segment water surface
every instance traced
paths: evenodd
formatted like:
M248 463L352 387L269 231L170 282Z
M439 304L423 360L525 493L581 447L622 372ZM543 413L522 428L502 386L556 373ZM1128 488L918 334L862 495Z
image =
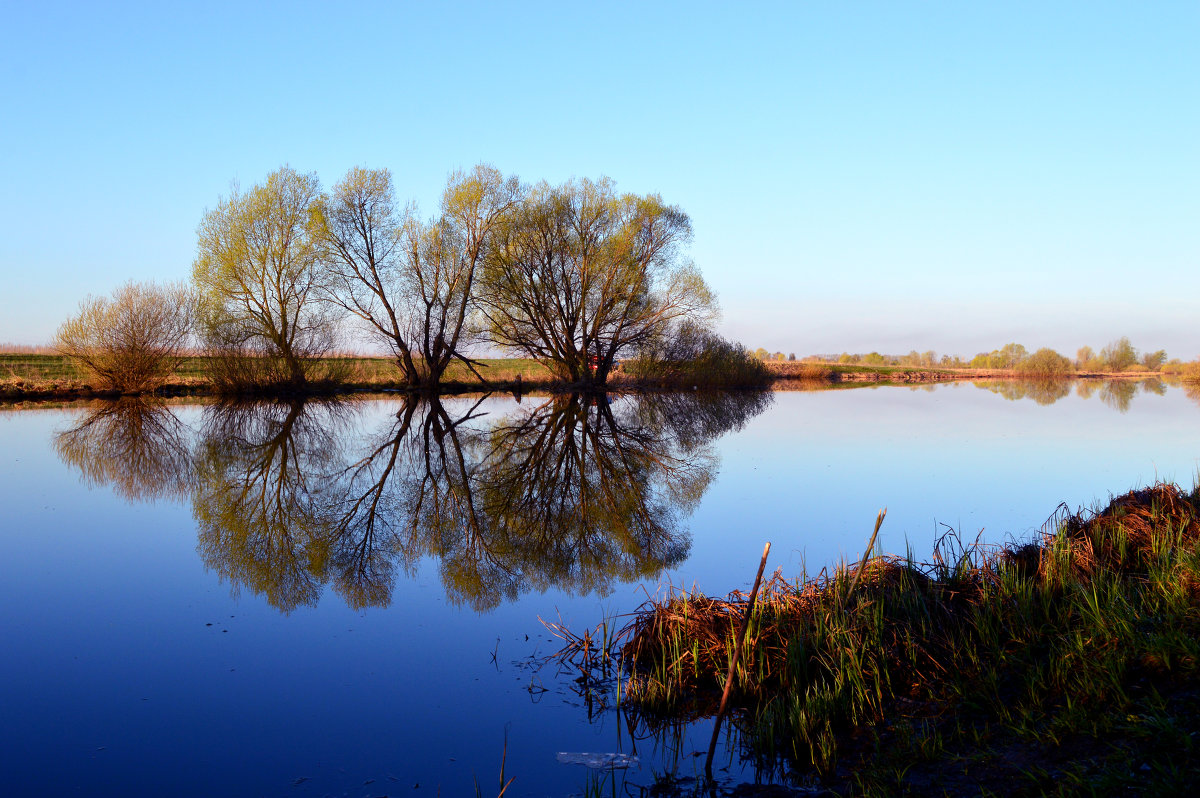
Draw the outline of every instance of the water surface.
M793 576L858 556L878 509L888 506L883 547L924 556L949 525L970 539L1027 538L1062 501L1074 509L1162 478L1191 485L1200 453L1196 403L1183 391L1158 385L1049 388L961 384L915 389L896 387L715 398L689 395L605 401L538 397L455 398L433 405L390 398L338 403L164 406L133 402L0 412L0 491L6 511L0 538L0 615L7 651L0 663L0 768L9 794L436 795L495 793L504 750L511 795L565 795L582 791L586 770L556 761L557 752L625 752L641 758L626 779L646 786L665 771L690 776L700 768L709 728L703 723L676 740L649 737L544 659L559 646L538 616L580 629L632 608L670 583L718 593L749 586L764 540L773 542L770 566ZM717 758L730 782L755 777L733 747Z

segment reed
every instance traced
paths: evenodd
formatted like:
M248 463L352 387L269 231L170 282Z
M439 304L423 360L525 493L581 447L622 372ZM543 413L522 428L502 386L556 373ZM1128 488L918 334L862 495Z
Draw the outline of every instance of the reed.
M1101 510L1072 514L1060 507L1034 542L1004 546L965 543L954 534L940 540L929 563L889 554L792 582L775 572L749 614L747 597L737 591L724 599L677 589L641 608L613 638L624 664L623 707L651 725L714 714L735 649L737 628L746 621L746 641L731 680L736 725L747 754L765 761L779 759L863 794L975 792L980 788L1035 794L1073 779L1086 788L1123 789L1131 783L1167 791L1200 778L1193 742L1200 732L1200 497L1160 484L1117 497Z

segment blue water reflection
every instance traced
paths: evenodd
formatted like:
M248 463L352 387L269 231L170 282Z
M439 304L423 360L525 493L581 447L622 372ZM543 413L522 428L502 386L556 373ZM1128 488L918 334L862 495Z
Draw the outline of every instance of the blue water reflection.
M6 510L0 541L0 625L8 643L0 667L0 765L8 794L356 795L466 793L494 791L506 737L510 795L565 795L583 786L583 769L555 761L557 751L638 751L643 765L628 778L644 785L669 767L689 775L708 739L703 728L684 738L674 764L666 741L632 740L614 712L589 715L571 674L557 675L539 659L557 646L537 617L559 617L581 629L608 613L628 611L669 581L720 593L748 585L765 538L774 542L770 569L813 570L859 553L878 508L890 507L882 537L885 548L926 554L942 523L994 540L1029 534L1062 501L1076 507L1160 478L1191 484L1200 452L1194 401L1180 389L1105 388L1056 396L956 385L919 391L901 387L776 394L771 404L722 415L683 399L572 404L535 397L444 400L440 410L399 400L249 410L186 405L118 412L112 406L0 412L0 491Z

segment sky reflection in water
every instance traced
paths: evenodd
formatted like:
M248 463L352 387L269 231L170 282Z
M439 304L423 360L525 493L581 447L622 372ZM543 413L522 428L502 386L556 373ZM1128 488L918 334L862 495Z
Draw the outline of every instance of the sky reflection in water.
M0 414L0 465L7 519L0 540L0 599L9 652L2 667L4 728L0 761L15 794L65 791L253 795L419 791L457 795L494 782L506 731L514 794L565 794L583 785L583 770L555 762L556 751L631 751L634 745L611 711L591 723L571 681L530 660L556 648L536 617L563 618L578 628L632 608L667 579L718 593L747 586L764 539L774 541L771 566L792 575L859 554L877 508L889 506L883 545L925 556L942 523L994 540L1030 534L1061 502L1083 506L1162 476L1190 485L1197 464L1196 408L1184 391L1156 386L1039 387L1007 385L861 389L715 401L688 395L599 403L566 398L454 399L436 405L390 401L164 408L138 402ZM640 784L670 766L642 739ZM688 775L707 735L701 729L685 745L678 767Z

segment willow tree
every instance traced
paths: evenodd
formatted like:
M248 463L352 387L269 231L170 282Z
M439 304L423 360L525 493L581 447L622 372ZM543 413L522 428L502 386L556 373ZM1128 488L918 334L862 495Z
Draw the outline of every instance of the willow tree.
M440 215L427 223L418 219L413 209L398 209L389 171L353 168L320 203L315 216L315 229L322 248L322 261L328 277L326 298L364 322L371 334L391 351L407 383L435 387L455 358L471 367L472 360L464 353L471 337L468 323L477 271L498 222L515 204L521 191L516 178L506 178L491 166L479 165L470 171L451 174L441 200Z
M218 354L216 378L234 382L288 382L298 386L309 379L313 360L333 347L335 320L319 297L323 278L310 225L311 212L321 192L316 174L301 174L286 166L269 175L265 182L243 193L236 187L205 215L198 229L197 257L193 265L193 278L201 297L201 336L210 350Z
M705 323L715 312L715 298L683 250L692 237L690 218L678 207L665 204L659 195L618 195L610 179L570 181L557 187L542 182L499 227L494 245L489 249L477 301L494 344L545 362L559 378L578 384L604 384L618 356L652 344L686 321Z

